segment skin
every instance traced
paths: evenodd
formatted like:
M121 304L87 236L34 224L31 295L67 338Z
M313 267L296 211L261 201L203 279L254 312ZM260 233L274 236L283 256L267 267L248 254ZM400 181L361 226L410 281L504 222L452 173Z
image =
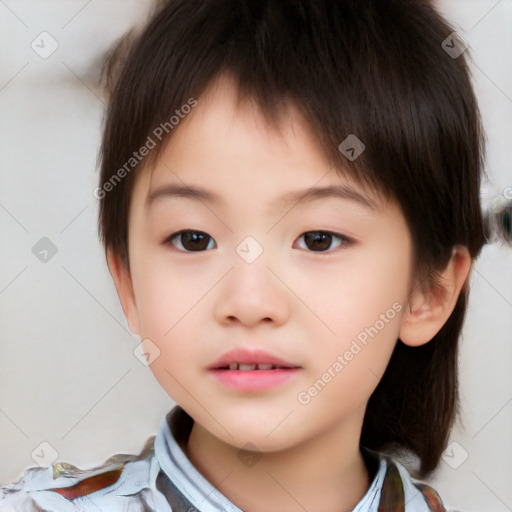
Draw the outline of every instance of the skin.
M236 108L234 84L223 76L198 102L198 106L181 121L156 165L136 178L129 216L129 272L116 254L108 251L108 262L130 329L159 348L160 354L150 367L162 387L195 421L188 443L182 448L194 465L219 491L246 512L281 511L341 512L351 510L365 495L371 481L358 446L365 408L386 367L398 337L405 343L416 346L429 342L450 316L472 263L465 247L456 247L443 275L443 293L418 286L412 267L411 237L399 206L374 195L330 167L303 118L291 104L279 132L268 126L253 103L244 103ZM225 387L207 368L227 350L239 346L263 348L301 368L294 378L265 391L242 392ZM375 323L396 302L401 309L307 405L296 398L328 370L362 330ZM328 185L347 185L375 203L375 210L353 200L335 197L270 207L283 193ZM200 186L221 196L219 205L182 197L160 197L148 207L147 198L155 189L170 183ZM203 251L185 252L193 247L178 237L169 242L170 235L185 229L207 233ZM253 263L246 263L235 250L246 236L252 236L264 250ZM352 244L333 236L331 243L306 245L304 233L321 230L352 238ZM258 463L248 468L236 455L249 442L257 448Z

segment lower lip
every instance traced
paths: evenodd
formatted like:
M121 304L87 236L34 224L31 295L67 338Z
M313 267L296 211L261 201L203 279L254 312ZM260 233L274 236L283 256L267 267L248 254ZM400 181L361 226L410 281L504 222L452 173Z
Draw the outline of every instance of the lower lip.
M292 368L288 369L260 370L245 371L235 370L227 370L215 369L211 371L216 378L225 385L230 388L240 391L258 391L272 388L284 383L297 375L301 368Z

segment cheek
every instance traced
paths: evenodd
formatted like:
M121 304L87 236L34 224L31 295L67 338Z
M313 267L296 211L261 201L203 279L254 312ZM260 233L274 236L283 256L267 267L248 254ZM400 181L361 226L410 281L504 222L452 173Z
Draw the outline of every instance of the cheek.
M218 279L216 276L206 276L192 269L186 270L183 266L171 265L165 255L146 254L142 253L133 257L135 270L133 274L135 297L136 295L141 339L148 338L157 345L162 356L152 366L164 366L170 371L180 371L180 361L196 356L196 352L200 350L199 344L200 332L198 333L199 319L204 317L205 312L201 309L205 297Z
M189 381L191 370L189 363L198 359L200 347L195 342L198 337L191 320L196 312L198 302L204 293L201 289L183 275L165 266L157 265L148 258L143 265L138 267L139 271L133 282L138 284L135 291L137 299L141 339L149 339L158 347L159 355L150 365L150 369L161 386L178 403L186 402L187 396L182 387L186 381L186 390L191 387Z
M398 337L400 322L404 311L408 288L408 266L407 255L394 254L381 248L374 252L360 253L347 267L347 271L332 272L327 285L312 306L329 329L323 325L319 325L325 332L324 352L319 357L319 364L315 369L320 373L331 366L339 355L346 355L343 374L353 382L370 377L372 382L384 372ZM379 254L378 259L373 254Z
M302 288L314 310L330 329L332 337L352 338L360 331L379 320L380 316L388 311L389 320L394 320L394 326L397 330L396 313L399 308L405 309L404 304L408 290L408 262L403 258L386 257L387 255L381 251L378 258L360 253L355 257L346 263L345 268L340 268L337 272L329 269L328 274L321 281L321 276L316 275L313 283L304 278ZM319 282L324 282L323 286L317 286ZM325 326L326 334L330 331Z
M188 305L197 298L197 288L196 283L168 261L166 261L165 252L158 249L133 251L132 260L132 275L141 332L141 336L161 338L172 328L185 313Z

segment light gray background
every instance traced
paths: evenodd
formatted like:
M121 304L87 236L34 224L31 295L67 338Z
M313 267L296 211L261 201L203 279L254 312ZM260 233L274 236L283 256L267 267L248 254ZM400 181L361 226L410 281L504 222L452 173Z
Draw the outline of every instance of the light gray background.
M97 238L97 202L92 193L97 181L96 161L104 105L97 87L98 63L105 49L130 26L144 21L150 4L143 0L0 0L0 160L1 164L0 227L0 482L16 480L24 469L35 464L30 455L44 440L52 444L61 459L86 469L117 453L138 453L173 403L146 368L132 354L140 340L129 332ZM453 431L450 451L430 483L440 492L448 506L467 511L506 512L512 508L512 248L495 244L485 247L471 277L471 298L461 351L461 386L464 426ZM481 190L485 206L502 197L512 182L512 0L441 0L437 5L469 43L474 59L472 68L489 141L486 169L490 179ZM49 32L60 46L48 59L42 59L30 46L43 30ZM47 237L59 248L57 254L44 264L31 251L40 238Z

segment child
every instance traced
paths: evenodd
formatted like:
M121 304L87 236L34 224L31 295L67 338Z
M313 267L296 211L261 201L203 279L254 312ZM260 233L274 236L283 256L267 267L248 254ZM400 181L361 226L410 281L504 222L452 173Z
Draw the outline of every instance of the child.
M66 463L26 470L18 482L0 489L0 511L241 511L250 512L445 511L442 499L424 480L438 465L458 411L457 349L468 298L470 268L485 242L479 196L484 138L461 41L427 0L203 0L172 0L165 2L133 44L112 91L103 134L101 180L95 194L100 204L100 231L108 263L130 329L139 335L151 372L177 404L138 456L116 455L100 467L83 471ZM392 455L414 454L420 464L414 478Z

